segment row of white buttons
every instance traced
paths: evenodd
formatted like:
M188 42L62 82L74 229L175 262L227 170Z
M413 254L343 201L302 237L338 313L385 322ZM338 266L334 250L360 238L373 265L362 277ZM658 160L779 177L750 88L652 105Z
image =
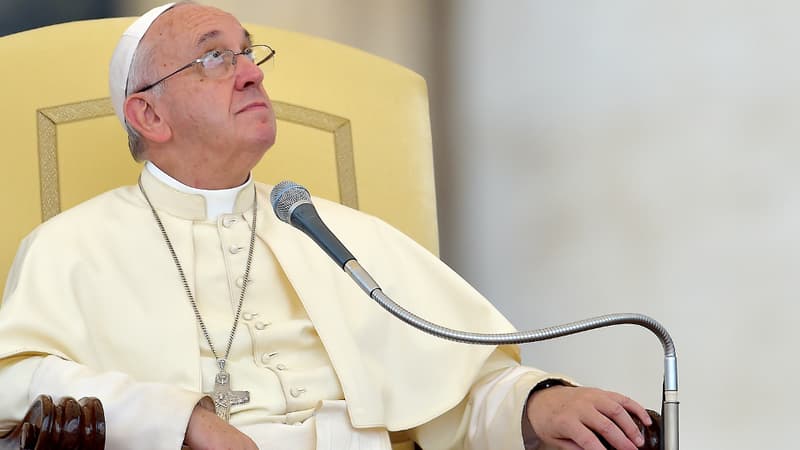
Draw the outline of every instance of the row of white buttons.
M238 222L238 217L234 216L226 216L222 218L222 224L225 228L229 228L233 225ZM231 245L229 248L229 252L232 254L237 254L246 249L248 247L235 245Z
M279 352L266 352L261 355L262 364L269 365L272 359L278 356ZM292 397L297 398L306 393L307 389L301 386L291 387L289 392ZM257 313L243 312L242 317L245 321L250 321L260 314ZM263 330L272 323L270 322L266 322L257 321L254 325L257 330ZM279 363L274 366L277 371L285 371L289 367L282 363Z
M257 321L253 326L258 330L263 330L272 324L272 322L267 322ZM255 313L245 312L242 316L244 320L249 321L253 320L259 313ZM238 279L237 284L238 286Z

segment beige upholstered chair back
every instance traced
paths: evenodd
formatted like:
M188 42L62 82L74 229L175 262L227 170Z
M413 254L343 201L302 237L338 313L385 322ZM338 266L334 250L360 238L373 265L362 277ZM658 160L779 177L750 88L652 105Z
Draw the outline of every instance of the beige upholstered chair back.
M255 179L271 184L289 178L308 187L312 194L327 198L381 217L436 253L438 246L430 127L426 86L422 77L400 66L361 51L318 38L257 25L247 25L255 43L267 43L278 51L273 65L266 69L264 84L275 105L278 119L278 141L255 170ZM119 18L67 23L0 37L0 136L2 140L0 188L4 213L0 243L0 277L6 274L21 238L40 222L99 193L118 186L135 183L140 167L129 155L125 134L111 108L107 84L108 63L114 44L133 18Z

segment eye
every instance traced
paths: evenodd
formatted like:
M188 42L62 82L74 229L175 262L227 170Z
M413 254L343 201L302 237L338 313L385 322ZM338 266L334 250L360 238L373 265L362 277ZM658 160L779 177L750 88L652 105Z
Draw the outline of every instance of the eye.
M225 56L225 52L221 50L214 50L207 53L201 58L202 62L204 68L209 69L216 68L224 64Z
M255 60L255 56L252 47L247 47L249 48L244 49L241 54L250 60L253 61Z

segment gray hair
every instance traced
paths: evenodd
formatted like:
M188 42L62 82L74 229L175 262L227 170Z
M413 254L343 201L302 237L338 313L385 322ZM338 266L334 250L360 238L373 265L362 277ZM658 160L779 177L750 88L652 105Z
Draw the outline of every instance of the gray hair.
M155 80L157 75L153 61L155 46L145 44L142 42L135 52L133 60L131 64L126 90L127 93L133 93L151 81L147 80ZM140 162L143 160L144 153L146 149L146 142L139 133L126 119L125 126L128 136L128 144L131 154L135 161ZM163 92L163 84L158 84L151 89L152 94L157 97Z
M130 68L126 88L126 94L133 93L157 79L158 75L154 61L154 52L156 45L142 40L136 50ZM124 124L128 137L128 144L131 154L135 161L140 162L144 160L144 154L147 148L147 144L141 135L134 127L130 125L126 119ZM157 84L149 90L156 97L160 96L163 92L163 84ZM171 9L174 9L183 5L197 3L191 0L183 0L176 3Z

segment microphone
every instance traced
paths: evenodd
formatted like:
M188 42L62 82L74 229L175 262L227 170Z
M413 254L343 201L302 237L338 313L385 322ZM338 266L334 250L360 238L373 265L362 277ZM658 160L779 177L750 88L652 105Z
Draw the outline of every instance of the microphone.
M271 192L270 199L274 212L281 221L288 223L302 231L319 245L340 267L344 268L347 261L356 259L322 221L311 201L311 196L306 188L290 181L282 181L275 186Z
M483 345L502 345L538 342L594 329L621 324L634 324L648 329L658 337L664 349L664 379L662 403L663 431L663 450L678 450L678 413L677 360L674 343L668 332L659 322L645 315L633 313L619 313L605 315L536 330L508 333L476 333L450 329L428 321L406 310L389 298L349 251L322 221L312 203L310 194L305 187L288 180L279 183L271 190L270 199L274 212L279 219L301 230L319 245L373 300L400 320L422 331L441 338L458 342Z
M374 291L380 290L379 286L361 266L352 254L330 230L321 219L311 201L311 196L306 188L294 182L285 180L274 186L270 195L270 201L276 215L280 220L293 226L307 235L323 249L368 295L372 296Z

